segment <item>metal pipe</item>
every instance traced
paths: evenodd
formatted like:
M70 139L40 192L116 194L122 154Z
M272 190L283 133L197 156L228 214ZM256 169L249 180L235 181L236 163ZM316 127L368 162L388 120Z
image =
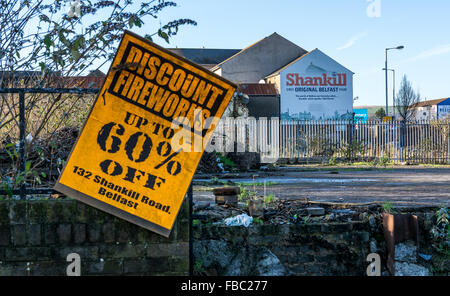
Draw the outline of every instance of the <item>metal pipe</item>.
M25 142L26 124L25 119L26 121L25 114L25 95L22 90L19 94L19 130L20 134L19 135L20 139L19 144L19 174L25 174L26 163L25 150ZM26 198L26 194L25 179L23 179L23 183L20 186L20 197L22 200Z

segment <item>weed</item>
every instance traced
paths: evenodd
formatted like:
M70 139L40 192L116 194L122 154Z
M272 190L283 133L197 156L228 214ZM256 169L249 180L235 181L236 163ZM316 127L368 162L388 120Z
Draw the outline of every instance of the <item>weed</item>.
M275 196L274 194L269 194L268 196L264 197L263 204L264 202L264 207L268 207L274 204L278 200Z
M336 164L336 157L332 156L329 160L328 164L331 166L337 165Z
M383 210L385 213L389 213L390 214L394 212L393 207L394 209L394 206L392 202L388 201L387 201L382 204Z
M386 154L384 155L378 160L378 164L384 167L386 167L390 162L390 157Z
M194 266L194 272L201 273L203 269L203 261L201 260L196 260Z
M253 222L257 224L263 225L264 223L265 222L261 219L256 217L257 218L253 218Z

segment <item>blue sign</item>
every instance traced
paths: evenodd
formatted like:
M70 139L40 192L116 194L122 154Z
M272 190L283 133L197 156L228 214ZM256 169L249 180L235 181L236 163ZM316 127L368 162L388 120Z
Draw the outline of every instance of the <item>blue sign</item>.
M355 115L355 121L360 122L364 122L368 121L368 109L353 109L353 111Z

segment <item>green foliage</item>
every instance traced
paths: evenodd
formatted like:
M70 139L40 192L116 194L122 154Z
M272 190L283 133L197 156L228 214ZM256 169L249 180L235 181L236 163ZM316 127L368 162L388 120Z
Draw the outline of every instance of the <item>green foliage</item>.
M36 169L36 165L32 167L32 160L25 161L24 171L20 170L19 158L19 154L14 143L10 143L5 146L5 150L9 157L9 161L12 165L10 169L4 172L0 172L0 187L7 192L7 196L12 197L12 191L19 188L23 185L30 185L30 182L42 184L41 177L46 179L46 175L44 172L40 172ZM36 148L39 157L42 161L42 150Z
M365 151L365 146L364 142L356 140L356 138L353 138L350 142L345 145L337 150L337 154L338 153L343 156L346 160L351 161L353 161Z
M312 147L314 157L315 156L327 156L331 157L336 150L336 145L332 143L330 138L324 135L316 135L309 140L309 146Z
M214 185L224 184L223 183L223 182L218 179L220 178L215 177L211 177L210 181L209 182Z
M7 1L0 6L0 21L3 25L0 29L1 35L7 37L0 40L0 44L5 60L5 65L13 65L14 70L29 70L38 65L44 74L53 71L60 71L74 75L93 65L101 65L112 58L118 42L121 38L124 30L145 25L147 30L154 28L153 32L145 36L150 40L157 36L169 43L169 39L178 33L179 28L184 25L198 25L195 21L183 18L170 21L163 25L151 22L166 8L178 6L174 1L144 1L126 0L108 1L98 0L81 2L80 15L69 15L65 0L57 0L53 1L26 1L28 5L22 5L15 1ZM19 54L26 50L27 55ZM15 14L7 13L14 10Z
M304 224L308 224L310 222L310 218L312 217L309 216L306 216L302 217L302 219Z
M385 154L378 160L378 164L384 167L386 167L390 162L390 157L386 154Z
M448 253L450 250L450 222L449 224L450 217L448 212L448 208L443 206L438 210L437 210L435 214L436 218L436 225L432 228L431 233L438 245L439 250L444 253Z
M441 224L448 225L449 223L449 218L448 209L444 207L442 207L438 211L437 210L435 214L437 218L437 224Z
M394 207L393 203L389 201L386 201L382 204L383 210L385 213L389 213L390 214L394 212Z
M240 187L240 193L238 196L239 201L243 202L247 202L252 199L253 199L257 196L257 192L251 191L243 187Z
M330 157L328 164L331 166L335 166L336 164L336 157L332 156L333 157Z
M381 120L386 116L386 112L384 108L380 108L376 110L375 115L375 116Z
M235 163L227 157L224 155L220 153L217 153L217 156L219 160L219 164L220 162L222 164L224 169L227 170L233 170L235 166Z
M255 217L254 219L253 217L253 222L257 224L262 225L264 224L264 221L261 219L257 217Z
M268 207L274 205L278 200L275 196L274 194L269 194L268 196L264 197L264 198L263 202L265 207Z
M61 0L45 1L2 1L0 8L0 77L3 88L66 88L81 87L86 82L79 79L58 79L77 76L84 76L112 61L119 42L125 30L145 26L149 39L153 37L169 42L170 38L178 33L179 28L184 25L196 25L196 22L189 19L174 19L164 24L157 20L160 13L177 5L174 1L159 0L142 1L128 0L106 1L102 0L80 1L79 13L73 13L72 1ZM25 103L27 124L26 130L32 137L25 145L26 163L24 172L19 170L18 157L15 144L1 145L0 149L10 156L5 165L12 164L0 173L1 186L11 195L11 190L21 185L41 184L48 176L36 169L44 166L51 171L55 164L59 170L64 163L65 155L57 150L70 149L73 143L67 140L63 132L65 128L79 129L87 116L94 96L90 95L56 94L27 94ZM0 143L13 143L18 141L19 129L18 110L19 94L1 94L0 99ZM63 143L57 148L50 145L54 138Z
M194 264L194 272L199 273L201 273L203 270L203 261L201 260L196 260Z

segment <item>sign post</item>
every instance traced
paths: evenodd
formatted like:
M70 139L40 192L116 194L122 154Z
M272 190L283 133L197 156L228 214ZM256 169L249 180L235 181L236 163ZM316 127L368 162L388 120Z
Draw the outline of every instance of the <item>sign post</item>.
M168 51L145 39L126 31L120 44L113 62L103 85L54 189L73 198L162 235L168 237L206 145L235 91L235 85L197 65Z

